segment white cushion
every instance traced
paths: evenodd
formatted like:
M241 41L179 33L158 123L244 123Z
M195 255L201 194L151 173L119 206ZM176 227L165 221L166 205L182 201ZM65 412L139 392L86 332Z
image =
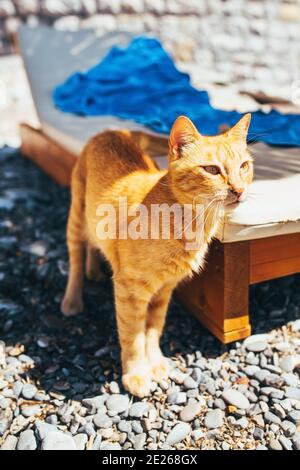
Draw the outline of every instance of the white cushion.
M114 43L126 44L132 36L126 33L110 33L100 38L90 31L80 31L75 33L56 31L45 27L34 29L22 26L19 36L20 47L27 72L33 96L43 131L77 156L84 145L91 136L103 130L123 128L138 129L150 133L148 129L133 122L119 119L115 117L95 117L87 118L59 112L53 105L51 94L54 86L62 82L72 71L85 69L95 64L109 49ZM246 201L228 209L223 227L218 238L224 242L229 242L261 238L296 232L300 232L300 149L271 147L260 142L251 146L255 161L255 179L249 190L249 195ZM155 159L161 168L167 166L167 157L159 157Z

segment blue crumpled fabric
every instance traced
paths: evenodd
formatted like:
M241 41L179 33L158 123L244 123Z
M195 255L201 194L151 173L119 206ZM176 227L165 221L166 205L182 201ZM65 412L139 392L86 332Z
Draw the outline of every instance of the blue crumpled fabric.
M242 115L235 111L226 111L213 108L210 104L207 92L195 89L191 84L189 75L181 72L177 69L172 59L164 49L158 40L147 37L137 37L125 48L114 46L100 63L85 72L77 72L72 75L63 83L55 88L53 92L53 99L56 106L62 111L84 116L111 115L136 121L160 133L169 133L175 119L180 115L186 115L193 121L201 133L209 135L217 134L221 125L232 126ZM249 131L249 140L262 141L269 144L278 145L300 146L300 114L290 114L284 115L277 111L273 110L267 114L260 111L252 113L252 119Z

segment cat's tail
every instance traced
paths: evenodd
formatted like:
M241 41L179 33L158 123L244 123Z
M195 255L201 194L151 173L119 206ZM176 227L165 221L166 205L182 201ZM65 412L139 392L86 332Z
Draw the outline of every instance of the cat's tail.
M142 151L146 152L149 156L153 157L160 156L166 156L168 153L168 136L161 136L153 134L147 134L143 132L139 131L122 130L122 133L132 138L136 144L140 147Z

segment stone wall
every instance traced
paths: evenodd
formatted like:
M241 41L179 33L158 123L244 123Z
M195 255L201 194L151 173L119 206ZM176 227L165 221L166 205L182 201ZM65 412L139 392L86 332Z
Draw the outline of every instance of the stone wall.
M0 0L0 54L11 51L10 36L22 21L33 26L40 23L49 24L61 29L94 28L102 32L118 29L129 30L138 33L145 31L154 32L185 68L192 69L201 83L231 83L243 88L255 90L262 90L270 94L275 93L290 97L293 81L299 79L300 73L300 0L136 0Z

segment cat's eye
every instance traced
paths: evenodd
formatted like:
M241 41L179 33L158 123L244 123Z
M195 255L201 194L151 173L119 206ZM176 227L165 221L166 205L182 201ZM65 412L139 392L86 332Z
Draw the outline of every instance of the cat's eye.
M211 174L212 175L217 175L221 174L221 171L219 167L215 165L210 165L206 166L202 166L203 170L207 171L206 172Z
M244 161L246 162L243 162L240 168L243 172L245 172L249 171L250 167L250 162L248 161Z

